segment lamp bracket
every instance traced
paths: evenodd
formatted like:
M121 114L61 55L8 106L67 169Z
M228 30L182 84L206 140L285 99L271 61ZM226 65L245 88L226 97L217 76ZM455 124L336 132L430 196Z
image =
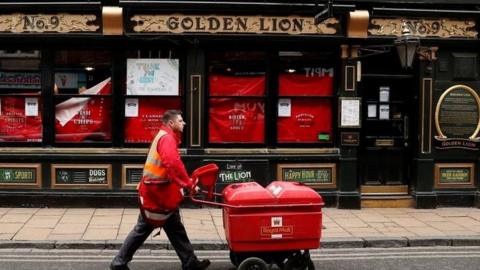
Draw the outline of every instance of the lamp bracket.
M393 45L372 45L368 46L358 47L358 56L354 58L363 58L381 54L388 53L390 52Z
M416 52L420 60L426 60L431 61L436 60L436 52L438 49L438 47L428 47L418 46Z
M321 23L327 19L331 17L333 17L333 0L328 0L324 9L317 13L314 17L314 24L317 25ZM317 3L316 1L315 6L318 6L318 2Z

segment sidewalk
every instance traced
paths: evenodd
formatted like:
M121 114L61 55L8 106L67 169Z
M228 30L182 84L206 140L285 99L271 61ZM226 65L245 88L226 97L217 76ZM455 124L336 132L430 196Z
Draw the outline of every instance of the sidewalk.
M462 246L473 245L480 246L480 209L472 208L407 209L392 208L378 209L368 208L360 210L345 210L333 208L323 208L323 221L326 228L322 230L322 247L327 248L390 247L423 246ZM138 209L116 209L42 208L0 208L0 248L60 248L117 249L135 223L138 215ZM228 249L223 228L221 209L205 208L201 209L181 209L182 218L190 238L196 249ZM171 248L163 232L161 235L147 240L143 248L152 249Z

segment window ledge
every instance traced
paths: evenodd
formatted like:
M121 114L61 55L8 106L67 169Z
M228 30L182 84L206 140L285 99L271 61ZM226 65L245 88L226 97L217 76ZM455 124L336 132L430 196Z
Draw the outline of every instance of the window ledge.
M1 147L1 154L148 154L148 148L77 148L79 147L71 148L63 148L53 147L49 148L29 147Z
M340 152L338 148L277 148L273 149L267 148L207 148L203 151L207 154L339 154Z

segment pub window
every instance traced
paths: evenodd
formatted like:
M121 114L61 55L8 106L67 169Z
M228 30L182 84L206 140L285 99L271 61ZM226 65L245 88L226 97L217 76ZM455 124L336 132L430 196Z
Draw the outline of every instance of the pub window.
M150 143L158 132L162 124L161 119L163 113L167 110L173 109L180 110L182 102L181 98L182 92L182 86L180 78L180 58L177 51L169 50L139 50L127 52L126 72L125 113L125 132L124 137L125 143Z
M42 109L40 62L40 51L36 50L29 51L15 50L0 50L0 142L42 142Z
M265 143L265 101L266 97L265 70L265 54L260 52L216 52L209 54L209 73L208 77L209 89L208 105L209 107L209 118L208 143Z
M55 142L71 142L75 143L86 142L110 142L112 137L111 130L112 94L111 77L111 54L107 51L97 50L64 50L55 52L54 94L55 96Z
M332 121L334 68L331 55L327 53L305 52L279 52L280 59L279 70L277 123L277 143L331 143L333 140Z

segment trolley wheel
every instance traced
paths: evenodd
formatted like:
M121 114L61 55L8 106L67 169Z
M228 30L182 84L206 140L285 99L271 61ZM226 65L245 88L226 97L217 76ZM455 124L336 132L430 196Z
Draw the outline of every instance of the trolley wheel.
M288 259L285 263L283 269L284 270L315 270L315 267L313 261L308 257L300 255L296 255L298 256L293 256Z
M268 270L268 266L266 262L260 258L256 257L249 257L241 262L238 267L238 270Z

